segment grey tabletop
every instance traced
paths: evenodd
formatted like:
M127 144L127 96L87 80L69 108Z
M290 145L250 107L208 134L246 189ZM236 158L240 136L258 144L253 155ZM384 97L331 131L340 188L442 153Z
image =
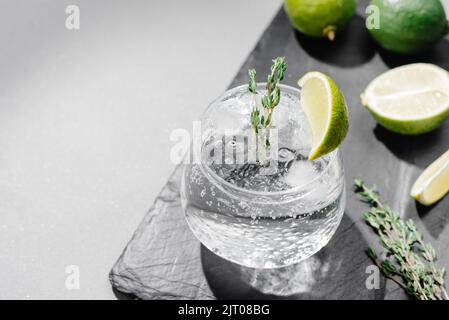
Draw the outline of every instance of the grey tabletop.
M0 299L115 299L108 278L109 271L175 166L170 160L170 132L177 128L190 129L189 124L200 115L205 106L226 87L278 9L281 0L230 0L224 1L186 0L73 0L1 0L0 5L0 234ZM66 29L67 10L68 5L77 5L80 11L80 29ZM78 267L80 288L67 287L66 282Z
M292 30L282 9L278 13L232 82L230 87L247 82L247 69L255 68L262 73L267 72L272 58L278 56L285 56L289 65L285 82L294 86L299 75L311 70L319 70L328 74L335 79L345 94L350 110L351 127L349 135L342 148L348 193L344 218L336 234L327 246L311 258L294 266L273 270L261 270L245 268L224 260L202 247L192 234L184 221L179 199L179 168L171 177L111 272L111 282L117 290L145 299L200 298L253 298L308 299L312 298L331 299L407 299L403 290L393 283L382 278L379 287L374 289L366 286L369 268L373 263L365 254L366 249L377 244L378 240L371 229L362 221L361 216L366 207L351 191L352 179L360 176L370 185L376 185L382 196L402 217L414 219L428 241L433 243L439 255L439 264L447 268L449 264L447 248L449 244L449 197L432 207L423 207L410 198L409 193L412 184L422 170L449 148L449 121L445 122L439 129L421 136L401 136L390 132L379 126L361 104L359 95L373 78L392 67L417 61L434 63L449 70L449 39L445 39L432 51L424 55L407 57L393 55L378 48L371 39L365 28L364 21L366 1L359 1L358 14L334 43L319 41L305 37Z

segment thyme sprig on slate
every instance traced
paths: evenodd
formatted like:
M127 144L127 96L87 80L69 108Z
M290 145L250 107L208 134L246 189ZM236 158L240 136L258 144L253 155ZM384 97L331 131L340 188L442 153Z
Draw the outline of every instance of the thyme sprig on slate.
M370 248L366 251L369 256L376 264L386 277L390 278L402 287L411 295L420 300L449 300L448 295L445 289L444 282L444 278L445 270L437 267L435 263L436 259L436 253L431 244L424 242L421 234L417 229L413 220L404 221L399 215L390 208L382 203L377 192L373 189L368 188L361 179L355 179L355 192L366 202L371 206L370 210L364 213L363 218L379 235L383 247L387 250L387 254L385 258L380 258L373 249Z

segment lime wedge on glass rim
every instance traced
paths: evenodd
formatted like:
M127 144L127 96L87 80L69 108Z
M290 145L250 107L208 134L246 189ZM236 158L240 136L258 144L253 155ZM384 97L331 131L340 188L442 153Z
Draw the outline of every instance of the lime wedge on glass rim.
M344 96L334 80L321 72L314 71L306 73L298 82L301 89L301 103L312 132L312 147L309 156L309 160L314 160L331 152L340 146L348 133L349 125L349 115L348 110Z
M445 70L433 64L419 63L415 63L395 68L388 71L379 76L372 81L361 96L362 103L371 113L376 120L384 127L396 133L412 135L420 134L428 132L438 127L449 115L449 73Z

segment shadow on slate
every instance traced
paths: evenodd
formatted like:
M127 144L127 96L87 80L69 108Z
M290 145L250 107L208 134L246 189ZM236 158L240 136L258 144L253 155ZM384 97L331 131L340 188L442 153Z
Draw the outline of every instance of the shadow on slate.
M376 138L388 148L397 158L409 163L417 166L423 169L427 167L430 163L445 152L449 147L447 142L449 135L449 126L446 122L444 125L437 129L425 134L414 136L405 136L389 131L378 124L373 131Z
M316 39L308 37L296 31L295 36L301 47L310 55L316 59L329 64L341 67L355 67L365 63L372 59L375 54L375 45L365 26L365 19L357 14L351 21L345 29L338 33L335 40L331 42L326 39Z
M348 217L344 216L338 229L329 244L312 257L292 266L276 269L251 269L230 262L216 255L202 245L202 263L205 275L210 287L217 298L222 299L359 299L383 299L385 292L385 279L382 279L378 290L367 290L365 284L367 276L366 269L371 263L366 257L364 252L368 245L354 224Z
M350 111L350 132L342 148L348 193L345 216L337 232L328 245L310 259L286 268L269 270L258 270L241 267L222 259L203 247L190 231L184 219L179 196L181 168L177 168L164 187L111 271L110 278L114 292L119 299L213 299L217 298L268 299L404 299L409 298L399 286L382 278L378 289L368 290L366 284L369 274L366 267L373 264L363 251L369 246L379 247L378 238L361 219L361 214L366 208L351 191L353 177L362 177L368 185L376 185L383 199L405 218L413 218L422 231L426 241L431 241L439 254L439 266L449 268L449 256L447 249L449 242L449 196L431 208L424 208L413 201L408 194L412 184L424 167L449 148L449 121L445 122L441 128L431 133L418 137L401 136L387 131L379 126L361 104L359 95L373 78L392 67L412 62L432 62L449 69L449 41L444 40L433 50L424 55L409 58L384 52L372 43L362 24L365 9L369 1L363 0L359 2L358 15L345 31L339 35L334 43L328 43L298 35L291 27L283 10L279 11L231 83L231 87L247 82L247 69L256 68L260 74L267 73L274 57L284 55L289 63L284 83L295 86L299 75L312 70L319 70L328 74L335 79L345 94Z
M438 65L443 68L447 70L449 69L449 61L448 57L449 47L449 41L446 37L434 47L427 52L421 54L406 56L394 54L387 51L381 48L377 47L377 49L382 59L388 66L392 68L406 64L415 63L432 63Z

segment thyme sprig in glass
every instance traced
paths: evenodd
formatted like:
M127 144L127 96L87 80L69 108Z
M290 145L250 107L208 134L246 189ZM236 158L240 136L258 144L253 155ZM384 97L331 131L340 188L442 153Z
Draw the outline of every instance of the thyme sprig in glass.
M248 72L249 80L248 89L253 98L252 101L251 124L255 134L257 137L261 129L267 129L265 141L266 148L270 146L270 131L272 124L272 117L275 107L279 104L281 95L279 86L279 82L283 80L287 65L284 57L278 57L273 60L273 64L271 67L271 71L267 78L267 82L266 87L267 91L260 100L263 108L263 114L261 114L257 101L257 93L256 70L251 68Z
M260 123L260 113L259 108L257 102L257 88L256 75L256 71L255 69L251 69L248 71L249 77L248 91L252 94L252 102L251 123L252 127L256 136L258 135Z
M380 238L382 245L387 251L387 256L383 259L379 257L373 249L369 248L366 252L383 273L387 277L394 281L403 288L411 295L420 300L449 300L445 287L444 282L445 269L436 267L436 253L431 244L424 242L421 234L417 229L413 220L404 221L399 215L390 208L382 203L377 192L373 189L368 188L361 179L354 179L355 192L366 202L371 206L370 210L364 213L363 219L376 231Z

